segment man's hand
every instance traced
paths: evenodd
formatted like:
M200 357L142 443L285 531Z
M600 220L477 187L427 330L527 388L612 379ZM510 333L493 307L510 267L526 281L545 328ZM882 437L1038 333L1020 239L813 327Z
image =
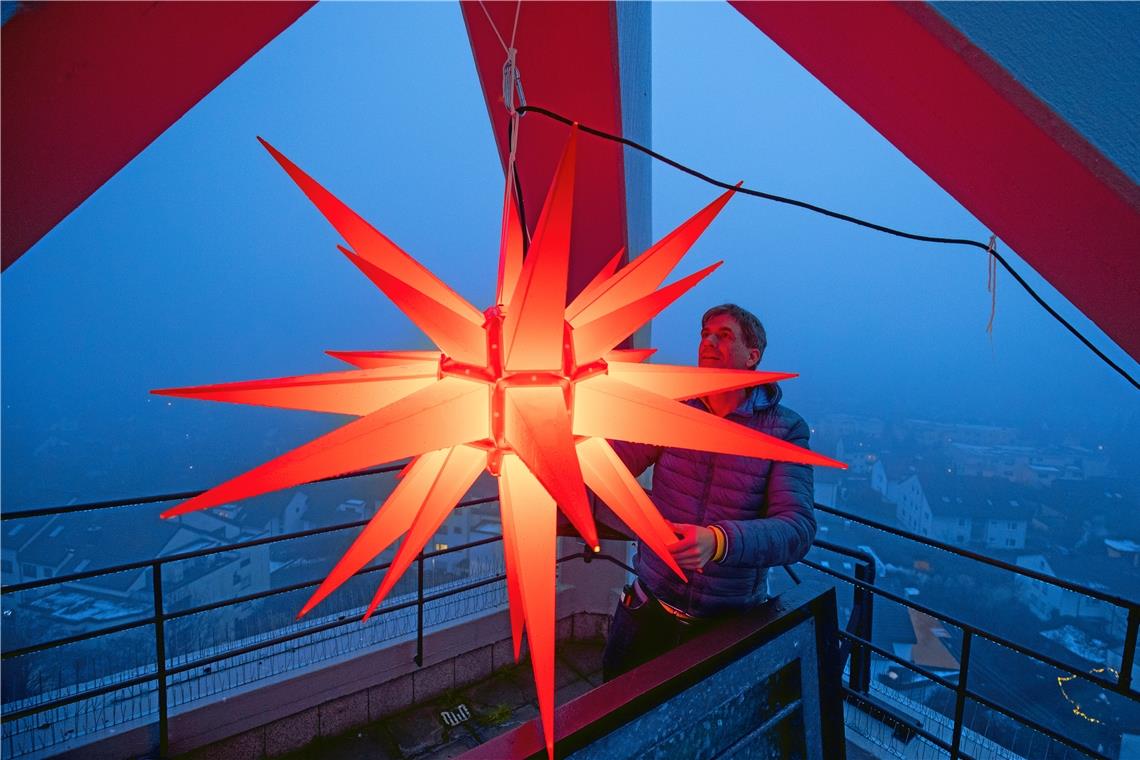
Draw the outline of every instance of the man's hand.
M705 564L709 562L716 550L716 540L712 530L706 527L688 524L672 523L673 531L681 536L679 540L667 547L680 567L685 570L695 570L699 572Z

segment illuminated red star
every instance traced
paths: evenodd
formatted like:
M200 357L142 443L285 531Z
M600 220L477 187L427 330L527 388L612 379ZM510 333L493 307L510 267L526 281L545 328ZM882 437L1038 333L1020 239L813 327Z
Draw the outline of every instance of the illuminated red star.
M724 194L620 270L621 250L567 307L566 302L577 132L575 127L562 156L525 260L518 217L509 184L505 197L495 305L481 313L268 144L266 148L349 244L339 249L435 342L439 351L329 352L357 368L342 372L154 391L158 394L344 414L360 418L170 509L162 516L171 517L413 456L393 492L300 612L304 615L404 534L404 538L364 617L368 619L484 468L498 477L505 563L516 660L526 629L547 749L553 755L556 508L560 508L585 541L597 551L598 539L587 498L587 485L681 578L686 578L666 547L677 537L607 442L608 438L786 461L843 466L829 459L683 404L679 400L791 378L792 374L641 364L653 351L616 349L624 339L716 268L720 262L662 288L663 281L733 194Z

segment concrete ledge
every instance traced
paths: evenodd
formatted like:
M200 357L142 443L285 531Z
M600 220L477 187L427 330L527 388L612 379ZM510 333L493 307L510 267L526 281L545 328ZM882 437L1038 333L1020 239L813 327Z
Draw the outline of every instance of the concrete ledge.
M193 752L193 757L205 760L273 757L300 749L319 737L333 735L401 711L451 690L475 683L489 676L499 667L515 664L507 620L507 637L420 668L413 666L411 672L287 717L211 744ZM556 629L564 639L580 638L595 638L608 627L609 617L598 613L578 612L561 619ZM432 634L431 646L447 652L454 648L450 629ZM461 626L460 638L468 644L480 642L466 626ZM495 620L479 628L492 632L501 621ZM292 688L292 684L283 684L276 689ZM429 641L425 637L425 654L429 649ZM502 659L496 662L496 652Z
M454 688L455 684L454 672L455 668L454 658L431 666L426 665L422 668L413 672L413 703L425 701Z
M318 707L318 727L320 736L331 736L339 734L348 729L368 722L369 695L367 690L362 690L350 695L327 702Z
M265 735L265 755L272 757L298 750L306 746L319 731L319 708L314 708L271 723L262 729Z
M170 716L170 745L172 754L180 754L221 742L229 742L244 734L263 730L268 724L292 738L282 742L289 746L303 745L320 735L329 735L367 722L377 707L384 706L384 713L396 710L454 687L454 659L469 652L473 643L483 646L511 635L506 610L426 634L424 638L424 667L415 666L415 641L399 643L383 649L316 664L290 677L272 681L226 699ZM308 712L318 713L315 727ZM278 743L276 739L267 742L265 751ZM405 703L410 684L411 699ZM290 721L297 716L297 726Z
M451 690L475 683L514 662L508 615L504 611L424 636L425 665L420 669L414 665L414 642L355 657L345 662L326 665L319 670L265 686L225 701L171 717L171 752L188 753L196 760L231 759L240 760L279 756L300 749L321 736L334 735L403 710ZM596 638L605 634L610 615L596 612L575 612L558 621L557 630L562 640Z
M376 720L398 711L407 705L414 704L413 687L413 674L407 674L384 684L368 689L369 709L369 720Z
M456 685L466 685L483 679L493 673L493 645L486 645L463 655L457 656L454 661L454 680Z

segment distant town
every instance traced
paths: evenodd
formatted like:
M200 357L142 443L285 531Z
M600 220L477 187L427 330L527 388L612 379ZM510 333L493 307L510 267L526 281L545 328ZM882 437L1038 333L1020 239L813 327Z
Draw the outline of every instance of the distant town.
M1134 469L1121 468L1135 452L1113 451L1097 440L1048 436L1011 427L827 414L812 420L812 448L848 463L848 470L815 469L817 504L1103 592L1133 599L1140 595L1140 488ZM357 616L370 600L380 574L354 577L299 624L295 613L359 532L397 481L394 472L320 483L166 521L156 518L163 503L4 521L0 561L5 586L204 550L205 554L165 565L162 598L166 614L219 605L169 622L166 632L168 656L185 658L265 639L305 624ZM1084 671L1115 672L1123 658L1125 620L1120 608L1085 595L1005 572L820 510L818 538L871 553L876 563L876 586L994 632ZM1015 661L1002 646L975 646L970 687L1110 754L1140 731L1135 705L1110 699L1087 683L1068 681L1060 671ZM5 597L3 610L6 651L149 618L154 613L153 568L145 566ZM153 664L153 632L145 627L118 634L114 647L103 637L5 661L2 698L6 709L34 704L82 684L105 684ZM957 677L961 632L956 626L884 599L874 609L873 641L929 672ZM872 671L876 692L903 705L925 726L953 712L953 693L882 658L876 658ZM186 701L317 662L321 643L346 634L333 630L249 673L246 664L181 677ZM498 542L426 560L424 583L429 590L503 572ZM436 552L500 535L498 504L492 501L456 510L425 548ZM975 745L1023 753L1032 734L996 712L967 721ZM433 621L472 613L471 604L503 604L502 590L436 614ZM44 460L67 455L67 431L60 429L39 447ZM852 560L816 548L811 558L849 576ZM358 645L396 639L412 630L406 620ZM486 476L468 493L468 501L496 495L495 482ZM414 571L392 593L393 604L416 592ZM850 591L841 594L840 625L852 611ZM267 544L260 540L298 532L301 537ZM392 559L391 548L372 565Z
M1103 444L1071 437L1058 440L1010 427L909 420L893 424L872 417L832 414L814 420L813 448L848 463L848 471L815 469L816 502L854 515L1101 592L1134 600L1140 595L1140 485L1132 470L1122 470ZM1114 675L1122 661L1126 615L1121 608L1076 592L1006 572L853 522L821 513L819 538L869 550L877 560L877 585L1086 671ZM1140 712L1125 699L1112 700L1098 689L1054 669L1033 666L1000 646L975 647L970 685L994 700L1114 756L1123 738L1140 734ZM879 599L874 610L874 641L927 671L957 679L961 630L906 606ZM877 659L872 674L879 689L912 704L915 717L928 726L935 714L953 715L953 694L910 671ZM1033 733L993 712L985 716L976 738L993 752L1002 747L1028 757ZM823 562L834 566L844 561L819 552ZM1133 681L1140 679L1140 667L1133 666Z

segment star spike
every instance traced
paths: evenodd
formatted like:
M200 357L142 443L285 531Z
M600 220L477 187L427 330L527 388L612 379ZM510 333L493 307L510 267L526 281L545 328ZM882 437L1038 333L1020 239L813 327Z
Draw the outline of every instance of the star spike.
M504 200L496 294L495 304L505 305L515 291L523 264L523 235L522 222L519 216L514 194L513 177L508 173Z
M645 361L656 353L657 349L653 348L638 348L636 349L615 349L610 351L603 355L603 359L608 363L614 362L627 363L640 363Z
M383 552L410 528L417 513L428 496L447 460L450 448L424 453L416 458L384 503L299 612L298 619L304 616L346 581Z
M504 560L508 598L509 616L511 625L514 660L517 664L520 659L524 622L522 595L519 576L523 569L520 564L519 553L519 537L517 531L520 518L515 516L511 509L511 503L507 492L506 481L500 474L498 486L500 497L500 508L504 553Z
M391 299L393 303L436 343L444 353L459 361L472 364L485 364L487 360L486 348L482 317L478 323L474 323L458 313L444 306L436 300L339 245L339 250Z
M422 505L417 512L381 584L362 618L367 621L425 545L487 465L486 451L467 446L456 446L449 451Z
M602 438L585 438L576 445L586 483L610 508L635 535L641 537L648 547L684 582L688 580L684 572L677 564L667 547L678 539L668 524L633 476L629 472L608 443Z
M596 375L578 383L575 391L574 435L593 436L662 446L692 449L797 463L847 468L845 464L706 412L641 389L605 375Z
M178 505L163 513L167 518L334 476L341 475L428 451L487 438L490 431L486 411L489 391L486 386L453 378L445 378L428 387L307 443Z
M577 138L578 130L574 127L560 160L532 239L528 255L523 264L518 283L507 305L503 326L504 366L509 371L532 370L553 370L562 366L562 341L564 329Z
M566 308L565 319L570 320L583 308L588 305L603 287L608 285L608 281L617 270L627 249L623 246L618 251L599 271L591 281L580 292Z
M519 568L526 568L517 574L539 706L541 723L549 757L553 759L554 657L555 589L556 571L556 505L548 493L517 456L504 455L500 486L505 514L515 521L526 540L518 543Z
M622 307L651 293L661 285L680 260L720 212L736 191L730 189L674 230L611 277L588 302L567 318L574 327L593 321L614 310Z
M401 480L407 476L415 465L419 457L414 457L404 465L402 469L397 473L396 477L397 481Z
M227 383L211 385L153 390L151 394L168 396L359 416L364 416L437 382L437 371L434 366L422 365L400 365L378 369L359 370Z
M560 386L508 387L505 392L504 416L506 438L512 449L553 498L587 544L592 547L598 547L598 538L576 454L564 392Z
M572 330L575 358L580 365L595 361L616 346L638 328L698 283L724 262L718 262L634 302L606 314L591 322L577 326Z
M259 141L322 214L343 237L351 250L374 266L384 270L448 309L476 324L482 323L482 314L433 274L382 234L373 228L350 208L293 163L264 139L257 137Z
M690 367L673 365L618 363L608 368L608 374L614 378L670 399L681 400L732 390L752 387L794 378L797 374L748 370Z

